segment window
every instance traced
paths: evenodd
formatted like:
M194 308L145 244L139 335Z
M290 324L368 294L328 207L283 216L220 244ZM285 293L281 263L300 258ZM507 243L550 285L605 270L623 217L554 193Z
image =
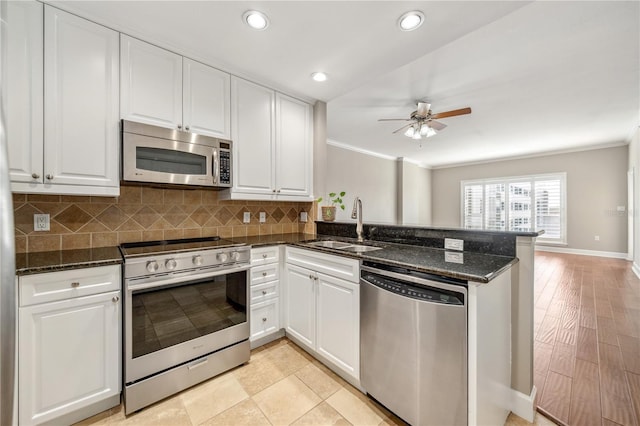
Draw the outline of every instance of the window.
M461 182L462 188L462 217L463 227L469 229L476 229L527 232L537 230L545 230L544 234L537 239L541 242L566 243L566 173L551 174L466 181Z

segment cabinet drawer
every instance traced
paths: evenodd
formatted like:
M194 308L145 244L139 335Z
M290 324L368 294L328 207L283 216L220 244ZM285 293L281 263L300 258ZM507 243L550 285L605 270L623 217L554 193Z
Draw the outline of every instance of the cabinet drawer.
M27 306L36 304L97 294L109 291L121 290L121 283L120 264L107 266L43 273L19 277L19 300L20 306Z
M260 265L264 264L277 263L279 260L280 245L276 245L272 246L256 248L251 249L251 265Z
M251 280L250 282L252 286L256 284L266 283L267 282L277 280L279 279L279 263L260 266L252 267L250 271Z
M314 271L350 281L355 283L359 283L359 261L355 259L322 253L317 251L301 249L293 247L286 247L286 263L297 265Z
M252 341L277 331L280 329L279 322L279 299L275 298L252 306L250 313L251 316L250 323L251 334L250 339Z
M278 281L272 281L264 284L252 285L250 289L250 305L253 306L253 305L275 297L278 297L279 293L279 288Z

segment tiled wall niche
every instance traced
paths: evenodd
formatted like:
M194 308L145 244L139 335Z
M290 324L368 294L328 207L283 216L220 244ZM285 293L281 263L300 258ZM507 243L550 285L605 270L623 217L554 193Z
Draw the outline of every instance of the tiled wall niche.
M315 203L307 202L231 201L218 200L218 192L210 190L191 190L167 189L138 186L121 186L120 197L98 197L30 194L13 194L17 253L36 252L83 248L113 246L125 242L210 236L233 237L301 232L314 233ZM50 231L34 232L34 217L35 213L48 213L50 217ZM242 218L245 211L251 212L251 224L243 224ZM308 220L306 224L299 221L301 211L308 211ZM266 212L265 224L259 224L259 212Z

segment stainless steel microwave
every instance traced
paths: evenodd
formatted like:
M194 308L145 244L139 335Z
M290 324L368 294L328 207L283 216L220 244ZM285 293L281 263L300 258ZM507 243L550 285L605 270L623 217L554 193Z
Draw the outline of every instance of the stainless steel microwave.
M232 187L232 142L230 141L179 130L175 130L141 123L122 120L122 181L127 182L178 185L187 185L222 188Z

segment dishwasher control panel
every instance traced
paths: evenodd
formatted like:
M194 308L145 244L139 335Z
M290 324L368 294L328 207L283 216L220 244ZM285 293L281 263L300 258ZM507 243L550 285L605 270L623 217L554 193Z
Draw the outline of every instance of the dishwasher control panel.
M420 285L409 284L404 282L386 277L370 272L362 272L361 278L366 281L378 287L405 297L436 303L464 306L464 294L446 290Z

